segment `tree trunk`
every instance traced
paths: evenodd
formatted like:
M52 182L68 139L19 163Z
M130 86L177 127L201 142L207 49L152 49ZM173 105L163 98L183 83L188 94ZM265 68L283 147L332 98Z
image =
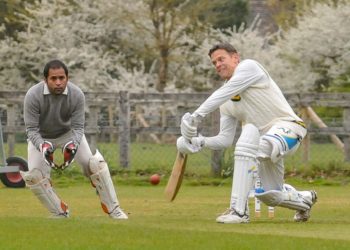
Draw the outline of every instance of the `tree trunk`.
M168 70L168 50L166 49L161 49L160 62L158 73L158 80L156 88L159 92L164 92L164 88L166 87L167 78Z

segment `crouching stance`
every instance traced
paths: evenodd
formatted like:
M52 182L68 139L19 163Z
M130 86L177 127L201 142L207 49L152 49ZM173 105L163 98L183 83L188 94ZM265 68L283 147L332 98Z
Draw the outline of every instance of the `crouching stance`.
M98 150L93 155L84 134L85 112L85 98L83 92L74 84L68 81L68 71L64 63L58 60L53 60L46 64L44 71L44 80L31 87L26 94L24 102L24 118L28 140L28 172L20 172L27 185L34 194L55 218L65 218L69 216L69 212L67 204L58 196L52 185L50 177L52 169L58 170L62 170L66 168L74 161L81 167L85 176L90 179L92 184L96 189L100 199L103 210L112 218L117 219L128 219L127 215L121 210L107 164ZM64 160L62 164L58 164L54 160L54 153L56 148L61 148Z
M92 185L98 193L103 211L108 214L111 218L118 219L127 219L127 216L120 207L112 180L110 174L108 166L103 157L97 149L95 155L92 155L88 147L85 137L84 136L82 143L82 150L78 150L77 152L85 151L85 155L90 155L89 159L81 154L76 154L77 162L83 166L83 170L85 174L91 181ZM58 196L52 185L50 178L50 170L48 166L44 164L43 167L30 169L28 172L20 172L27 185L44 206L45 206L54 218L60 218L69 217L68 205ZM35 154L35 149L31 144L29 148L32 155L29 158L29 163L33 162L33 157Z
M248 59L241 61L238 52L231 44L222 43L213 46L209 52L209 56L219 76L225 80L225 84L211 94L192 114L186 112L181 121L181 136L177 142L178 150L183 153L197 153L204 147L214 150L219 150L230 147L233 143L238 123L242 124L242 132L236 144L234 155L234 168L232 189L229 209L215 220L220 223L249 223L248 195L254 181L254 173L257 168L263 189L257 190L256 197L263 202L270 206L279 206L296 210L294 221L308 221L311 208L317 199L316 191L303 191L299 192L289 185L284 184L284 158L296 151L307 132L303 121L295 113L290 106L277 85L263 66L256 61ZM197 133L197 125L210 113L219 108L220 110L220 131L215 137L204 137Z

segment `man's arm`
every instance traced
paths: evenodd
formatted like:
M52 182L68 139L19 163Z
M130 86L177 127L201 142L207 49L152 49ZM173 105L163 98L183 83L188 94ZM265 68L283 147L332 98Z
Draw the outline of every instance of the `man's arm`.
M78 91L77 96L73 97L77 100L74 108L72 113L71 122L71 127L72 133L73 135L72 140L75 145L79 145L81 141L82 137L84 133L85 113L85 97L82 91Z
M229 81L217 90L203 103L200 106L193 114L194 117L198 116L203 117L212 112L218 108L232 97L241 93L246 89L257 82L265 77L267 77L265 73L257 64L254 60L243 60L237 67L233 75Z
M206 147L212 150L217 150L224 149L231 146L233 143L234 138L238 121L236 118L223 114L221 114L220 121L220 130L218 134L218 135L211 137L203 137L201 136L197 137L193 137L191 140L191 144L192 142L193 146L203 148L201 147Z
M233 143L234 138L238 121L238 120L233 117L225 115L221 115L220 122L220 129L219 134L213 137L205 137L204 146L208 148L213 150L217 150L224 149L231 146Z
M40 128L39 124L40 110L40 102L32 92L27 92L27 93L24 100L24 120L26 129L26 133L28 138L39 151L40 151L40 145L44 143L44 141L42 137L39 132Z

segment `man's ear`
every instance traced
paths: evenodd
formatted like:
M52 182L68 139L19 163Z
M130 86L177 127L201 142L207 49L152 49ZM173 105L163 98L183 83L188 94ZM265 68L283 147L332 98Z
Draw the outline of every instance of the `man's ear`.
M238 62L240 62L240 55L238 53L234 53L233 55L237 61Z

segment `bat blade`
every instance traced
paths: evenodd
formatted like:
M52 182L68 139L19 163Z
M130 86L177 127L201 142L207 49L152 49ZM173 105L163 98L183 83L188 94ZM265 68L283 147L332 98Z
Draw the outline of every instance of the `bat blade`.
M187 155L182 153L178 151L177 154L172 170L172 172L169 178L165 191L165 195L166 199L170 202L174 200L181 186L186 166L187 159Z

